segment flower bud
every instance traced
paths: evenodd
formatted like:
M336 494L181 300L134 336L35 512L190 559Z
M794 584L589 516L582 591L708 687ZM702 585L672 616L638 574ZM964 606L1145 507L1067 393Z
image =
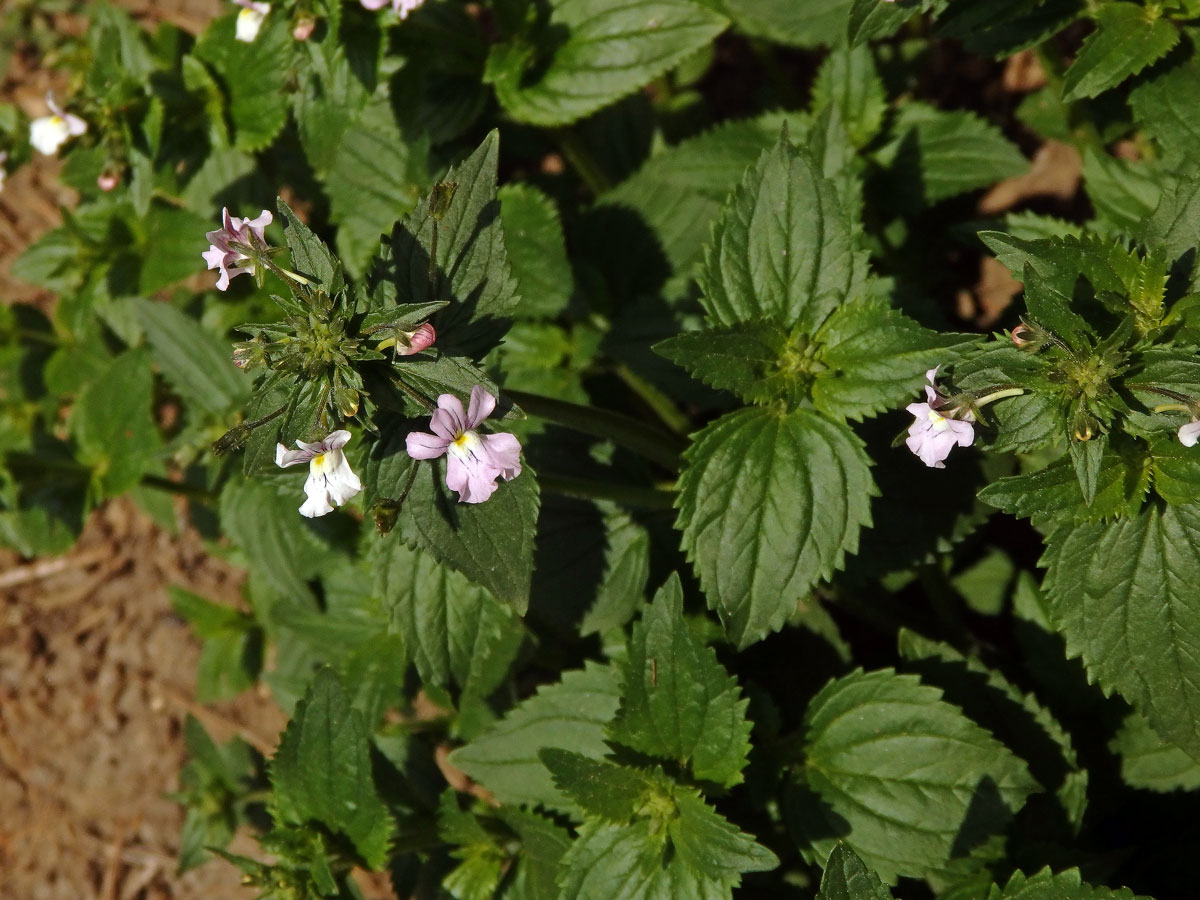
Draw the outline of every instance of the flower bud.
M1022 324L1011 330L1010 336L1015 346L1020 347L1024 346L1032 342L1034 337L1032 330L1026 324Z
M400 332L403 339L396 342L396 354L404 356L413 355L434 345L436 338L436 332L433 325L427 322L422 324L414 332Z
M120 182L120 176L118 172L114 170L110 170L102 173L97 179L97 185L100 190L106 192L110 192L116 188Z
M307 41L312 35L316 25L316 19L310 15L302 15L296 19L293 25L292 34L293 38L297 41Z

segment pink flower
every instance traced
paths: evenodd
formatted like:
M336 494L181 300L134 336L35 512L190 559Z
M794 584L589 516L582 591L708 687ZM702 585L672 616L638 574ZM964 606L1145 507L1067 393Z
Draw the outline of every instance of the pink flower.
M382 8L390 2L394 10L402 20L410 13L420 6L425 0L360 0L363 7L369 10L378 10Z
M938 410L942 403L934 382L939 366L927 371L926 402L909 404L905 409L916 417L909 429L909 436L906 440L907 447L928 467L944 468L944 461L955 446L969 447L973 442L973 417L969 411L960 419L942 415Z
M1192 421L1180 427L1177 434L1180 441L1185 447L1191 447L1195 445L1200 437L1200 421Z
M434 326L428 322L422 324L414 332L403 332L409 344L405 346L400 342L396 342L396 354L404 356L413 355L433 345L436 339L436 332Z
M286 467L306 462L310 464L310 472L303 489L308 499L298 508L301 515L311 518L322 516L332 511L335 505L343 505L363 489L358 477L351 469L342 449L351 438L351 434L343 429L330 433L321 442L307 443L297 440L298 450L288 450L283 443L277 443L276 464L280 467Z
M468 410L464 412L461 401L452 394L441 394L438 399L438 409L432 414L430 426L433 433L412 432L406 438L407 452L414 459L432 459L447 455L446 486L458 493L460 502L479 503L486 501L496 489L498 476L510 481L521 473L520 444L512 433L480 434L475 430L495 409L496 399L481 386L472 387Z
M202 255L209 269L219 269L221 274L215 286L222 291L227 290L232 277L246 273L253 274L256 268L247 251L233 245L237 244L247 247L266 247L263 229L273 221L272 213L264 209L256 219L240 219L229 215L227 209L222 209L223 228L205 234L211 245Z

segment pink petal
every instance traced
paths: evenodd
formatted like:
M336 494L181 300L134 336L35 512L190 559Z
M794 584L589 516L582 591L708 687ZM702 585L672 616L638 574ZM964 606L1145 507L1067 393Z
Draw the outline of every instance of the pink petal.
M521 446L516 437L509 432L480 436L492 465L497 469L506 480L511 480L520 474L521 470L520 456Z
M337 430L329 434L319 445L322 451L326 452L339 449L345 446L351 438L350 432L345 430Z
M449 442L435 435L421 432L410 432L406 438L406 448L409 456L415 459L433 459L441 456L446 453Z
M444 416L443 420L452 431L454 438L469 429L466 423L466 418L461 401L453 394L446 393L439 395L438 406L440 410L447 414L448 418Z
M496 405L497 400L480 385L476 385L472 388L467 415L467 429L473 429L490 416Z

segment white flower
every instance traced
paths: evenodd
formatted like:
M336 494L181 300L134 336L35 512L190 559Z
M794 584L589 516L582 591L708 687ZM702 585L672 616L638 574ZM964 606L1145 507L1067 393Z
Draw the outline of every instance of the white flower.
M298 508L301 514L310 518L322 516L332 511L335 505L343 505L363 489L358 477L351 469L342 449L351 438L351 434L344 430L333 431L318 443L307 443L297 440L298 450L288 450L283 443L277 444L276 463L278 467L286 467L304 462L309 462L310 472L303 489L308 499Z
M1195 445L1200 437L1200 421L1192 421L1180 427L1177 434L1180 441L1185 447L1191 447Z
M84 134L87 130L87 123L79 117L64 112L54 100L52 94L47 93L46 102L51 111L51 115L34 119L30 125L30 144L43 155L55 155L61 145L71 137Z
M242 42L251 43L257 38L266 16L270 11L271 7L270 3L251 0L234 0L238 5L243 7L237 18L235 39Z

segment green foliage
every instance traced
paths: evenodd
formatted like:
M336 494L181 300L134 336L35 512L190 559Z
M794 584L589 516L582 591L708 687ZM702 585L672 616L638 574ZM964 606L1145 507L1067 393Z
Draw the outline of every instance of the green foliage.
M685 455L686 463L679 485L677 525L710 604L720 614L731 639L742 648L779 629L818 580L829 577L858 546L859 529L870 523L869 498L875 491L861 443L847 427L806 408L782 415L773 410L749 408L725 415L703 430Z
M1094 97L1114 87L1164 56L1176 45L1181 35L1177 27L1154 11L1131 3L1116 2L1100 5L1096 11L1097 28L1087 39L1063 80L1064 101Z
M1114 890L1102 887L1094 887L1082 882L1079 870L1073 869L1054 875L1048 868L1028 877L1019 872L1014 874L1002 889L994 884L987 896L988 900L1062 900L1135 900L1135 895L1127 889Z
M942 698L940 691L890 670L865 673L860 670L828 684L810 703L805 715L803 787L792 796L791 821L822 855L831 852L838 835L885 881L893 884L898 875L919 876L941 869L989 835L1001 831L1037 787L1024 762Z
M879 880L878 876L866 866L848 845L839 843L832 851L826 863L818 896L819 900L892 900L892 894Z

